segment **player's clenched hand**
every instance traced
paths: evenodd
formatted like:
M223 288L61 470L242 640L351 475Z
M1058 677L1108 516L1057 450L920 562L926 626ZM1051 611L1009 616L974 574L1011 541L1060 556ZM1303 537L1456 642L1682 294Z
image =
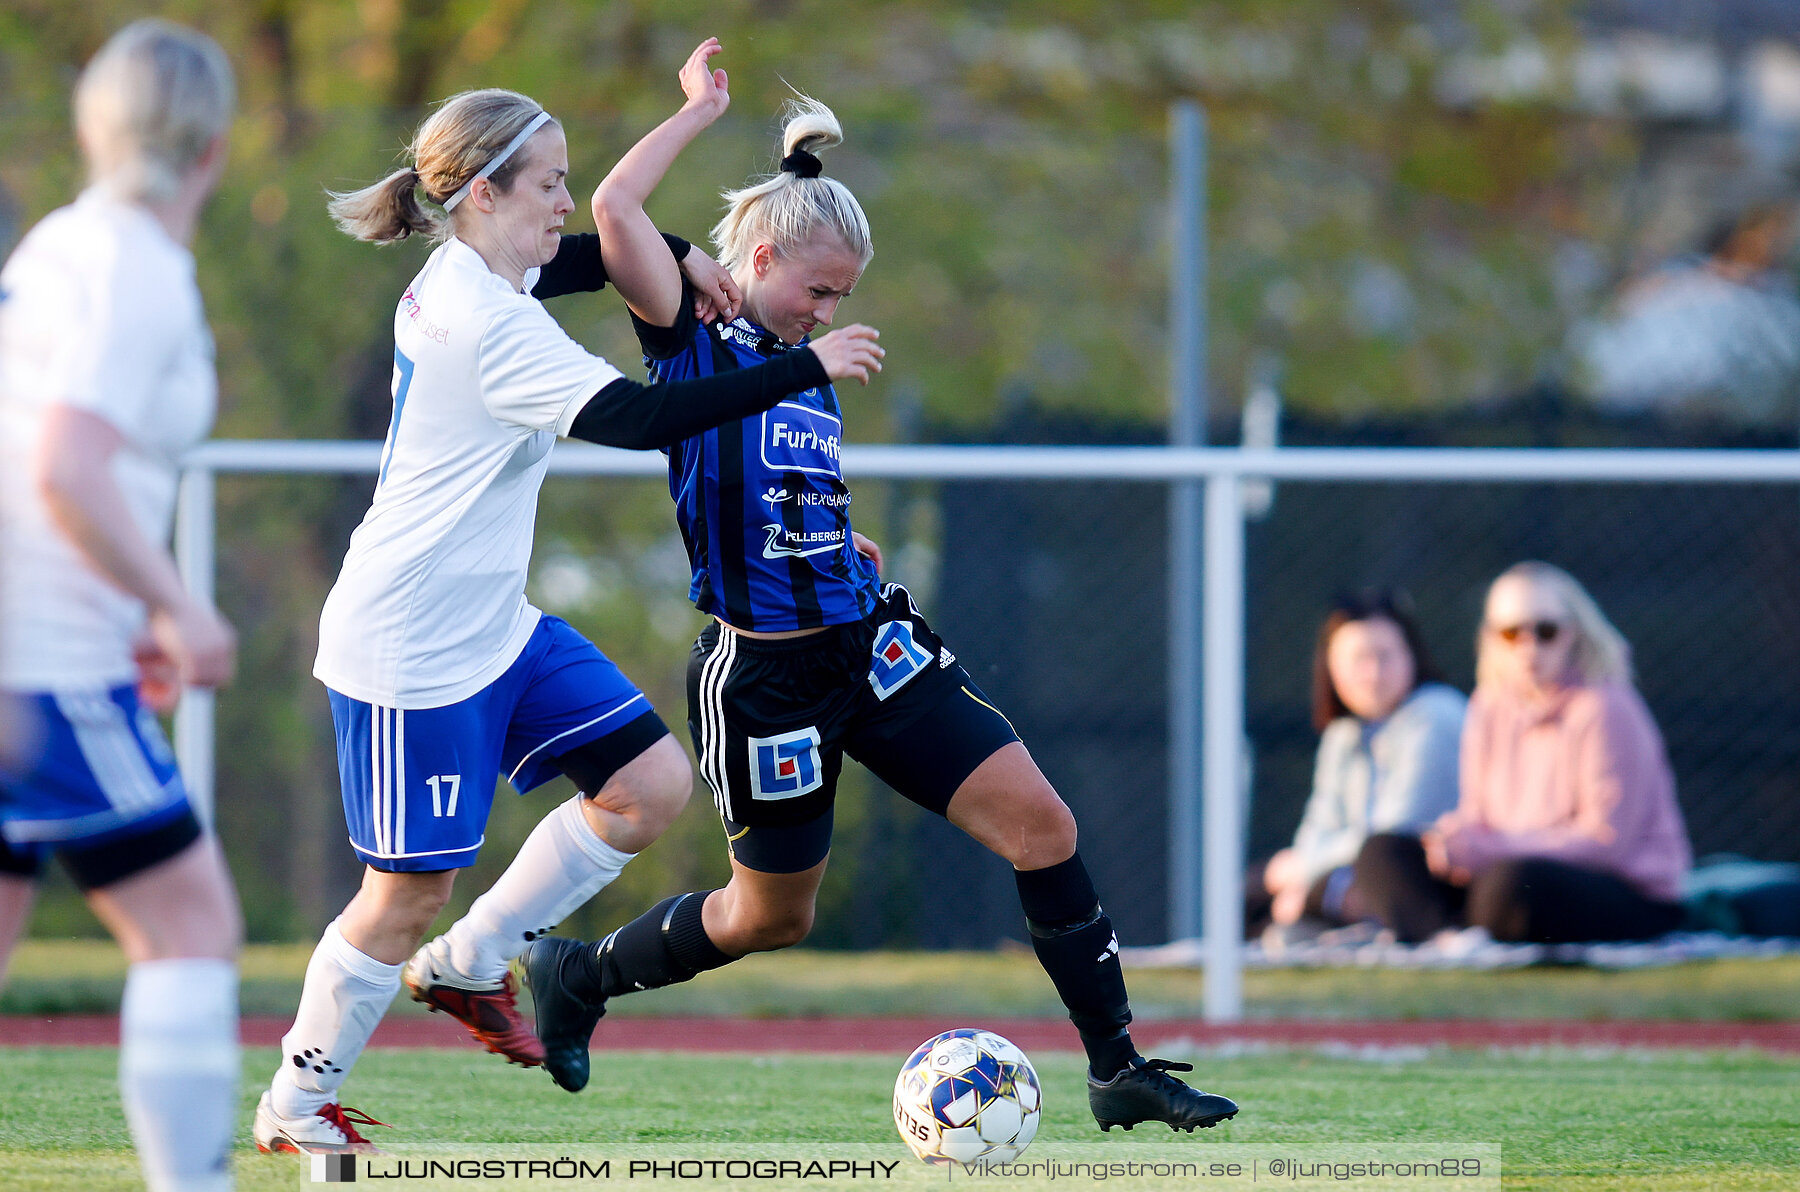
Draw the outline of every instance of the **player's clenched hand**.
M696 245L691 247L680 263L680 269L695 290L695 314L701 323L710 323L717 319L729 321L735 318L742 303L742 294L732 275Z
M180 671L175 661L157 643L147 629L133 645L133 659L138 671L137 691L140 703L160 716L174 712L181 696Z
M214 687L228 683L234 675L236 643L233 629L208 602L189 599L177 605L155 610L150 614L147 629L157 651L173 663L183 686Z
M687 100L687 107L704 111L712 120L726 112L730 101L727 72L710 68L709 60L723 49L717 38L709 38L696 48L680 70L678 77Z
M810 344L831 380L838 380L853 377L866 385L872 372L880 372L885 351L876 343L880 333L867 325L855 324L831 332Z

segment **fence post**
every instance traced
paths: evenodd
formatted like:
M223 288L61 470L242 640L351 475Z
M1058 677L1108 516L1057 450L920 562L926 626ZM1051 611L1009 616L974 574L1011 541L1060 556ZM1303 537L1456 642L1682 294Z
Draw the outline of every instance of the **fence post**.
M1242 834L1243 743L1245 734L1244 635L1245 554L1242 480L1232 471L1211 474L1206 483L1204 555L1204 802L1203 806L1204 940L1203 1014L1209 1022L1236 1022L1243 1014L1242 964L1243 871Z
M194 596L212 602L215 588L215 477L212 468L191 465L182 471L177 500L175 536L176 563L186 590ZM215 694L211 689L185 688L175 715L175 753L196 816L209 831L214 830L215 722Z
M1200 935L1201 764L1197 740L1201 705L1201 634L1199 625L1201 489L1199 481L1184 479L1169 484L1168 665L1168 939L1189 939ZM1170 289L1170 389L1169 444L1174 447L1198 447L1206 440L1206 355L1205 125L1203 108L1189 99L1171 105L1170 124L1172 243Z

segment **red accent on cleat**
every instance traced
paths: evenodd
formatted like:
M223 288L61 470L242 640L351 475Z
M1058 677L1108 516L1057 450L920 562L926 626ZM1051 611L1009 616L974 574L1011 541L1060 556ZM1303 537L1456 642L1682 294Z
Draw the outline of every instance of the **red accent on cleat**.
M253 1125L253 1139L258 1150L265 1153L330 1154L384 1154L356 1129L356 1125L373 1125L388 1128L386 1124L358 1110L331 1103L325 1105L315 1114L292 1120L277 1118L271 1107L269 1093L265 1092L259 1102Z
M390 1126L357 1109L336 1104L328 1104L320 1110L319 1116L326 1118L344 1132L349 1143L356 1144L365 1144L369 1142L355 1127L359 1125L369 1125L391 1128Z
M426 1005L434 1011L443 1011L463 1023L476 1040L492 1052L510 1061L530 1068L544 1063L544 1050L536 1035L524 1021L516 1005L517 982L509 972L497 990L469 990L446 984L415 983L415 971L410 965L406 973L406 983L413 999Z

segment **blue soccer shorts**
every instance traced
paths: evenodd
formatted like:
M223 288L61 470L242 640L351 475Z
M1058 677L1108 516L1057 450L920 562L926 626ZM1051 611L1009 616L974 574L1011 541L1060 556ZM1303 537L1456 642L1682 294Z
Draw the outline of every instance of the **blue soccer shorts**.
M16 693L17 702L33 722L34 747L27 758L0 770L0 833L7 843L0 872L36 877L46 855L55 851L80 886L90 889L112 884L182 852L201 834L171 750L155 716L140 704L134 684L107 689Z
M544 615L514 664L487 688L455 704L427 709L398 709L372 705L330 690L345 815L352 845L362 862L383 871L428 872L472 866L481 847L498 775L524 793L563 773L558 758L604 740L619 745L606 768L615 770L667 733L646 696L599 650L560 618Z

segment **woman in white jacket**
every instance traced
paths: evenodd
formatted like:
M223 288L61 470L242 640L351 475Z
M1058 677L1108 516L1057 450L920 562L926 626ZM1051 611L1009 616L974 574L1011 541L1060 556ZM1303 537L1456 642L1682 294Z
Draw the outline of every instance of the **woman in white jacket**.
M1375 833L1420 833L1458 801L1458 747L1467 698L1437 678L1405 599L1394 592L1375 591L1338 601L1323 623L1317 641L1313 671L1313 716L1321 734L1312 790L1293 844L1252 870L1246 892L1246 927L1253 934L1271 925L1286 935L1304 920L1334 925L1360 917L1346 908L1353 864L1365 839Z

